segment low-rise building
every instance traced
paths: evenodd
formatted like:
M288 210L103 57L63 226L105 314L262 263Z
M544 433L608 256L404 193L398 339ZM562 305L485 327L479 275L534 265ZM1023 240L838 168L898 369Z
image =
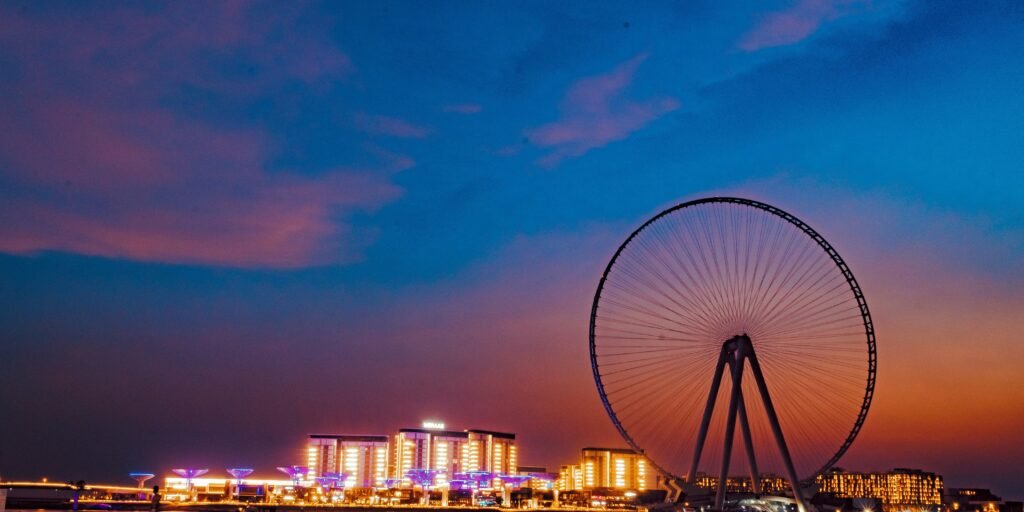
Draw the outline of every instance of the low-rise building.
M790 490L790 485L787 479L778 475L765 473L759 476L760 489L759 493L763 494L776 495L784 493ZM750 477L731 476L726 478L726 491L729 493L754 493ZM717 490L719 477L709 475L702 473L698 473L695 483L696 486L712 490Z
M991 490L980 488L947 488L943 494L943 500L949 512L1022 512L1024 504L1018 501L1004 501L998 496L993 494Z
M630 449L588 447L581 449L581 460L579 465L565 465L561 467L556 487L561 491L585 491L600 488L641 491L651 487L654 474L645 457Z
M885 510L902 510L912 507L937 510L942 506L943 482L941 475L916 469L898 468L888 472L873 472L869 473L847 472L840 468L834 468L816 478L819 492L833 495L839 498L876 498L880 500Z

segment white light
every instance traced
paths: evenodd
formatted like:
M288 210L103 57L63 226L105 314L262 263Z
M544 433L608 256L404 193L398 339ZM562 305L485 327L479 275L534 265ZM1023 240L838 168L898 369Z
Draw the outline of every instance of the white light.
M445 425L443 422L430 420L424 420L422 423L422 428L426 429L437 430L445 430Z

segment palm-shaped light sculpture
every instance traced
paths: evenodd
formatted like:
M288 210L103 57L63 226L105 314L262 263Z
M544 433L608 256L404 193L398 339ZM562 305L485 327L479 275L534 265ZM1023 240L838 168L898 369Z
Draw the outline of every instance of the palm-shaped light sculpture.
M407 471L406 476L412 481L414 485L420 485L423 490L423 503L428 505L430 487L433 485L435 477L441 472L434 469L427 469L415 468Z
M464 473L466 479L471 482L472 490L471 499L474 504L476 503L476 495L480 488L491 485L495 477L495 473L488 471L476 470L478 471L469 471Z
M508 504L509 500L508 491L514 489L521 487L523 483L528 482L532 476L525 474L519 475L499 475L498 478L503 482L502 491L503 502Z
M240 497L240 489L242 484L242 480L246 477L250 475L254 472L254 468L228 468L226 471L233 477L235 478L235 496Z
M134 472L129 474L129 478L130 477L137 482L138 488L142 489L145 485L144 483L155 476L153 473Z
M278 470L288 475L295 487L300 487L302 482L309 473L309 468L305 466L292 465L294 466L277 467Z
M318 485L326 491L328 491L334 488L338 485L340 478L338 473L327 472L315 478Z
M186 480L186 490L189 494L191 499L193 488L193 480L209 472L209 469L185 468L179 468L177 469L172 469L172 472L178 475Z

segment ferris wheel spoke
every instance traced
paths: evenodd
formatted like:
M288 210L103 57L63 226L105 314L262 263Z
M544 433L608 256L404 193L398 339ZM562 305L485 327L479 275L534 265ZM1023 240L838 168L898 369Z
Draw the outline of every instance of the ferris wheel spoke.
M649 407L652 402L644 395L636 393L626 395L625 398L620 397L616 400L621 404L616 409L625 415L633 406L641 406L641 408ZM669 391L678 392L678 390L686 385L683 381L667 388Z
M670 306L657 300L653 297L642 293L628 285L618 284L617 287L627 296L637 300L642 304L652 305L667 313L682 317L688 321L695 324L707 323L708 319L698 312L693 311L685 305L680 304L670 297L665 296L666 299L673 303L678 309L674 309ZM636 304L632 308L673 323L680 323L662 314L657 314L650 312ZM644 278L637 278L643 284ZM625 302L620 302L625 308Z
M853 298L845 296L835 296L827 297L826 294L831 294L847 283L838 282L828 290L814 297L814 304L820 308L823 301L831 304L838 299L840 304L851 300ZM808 308L804 309L792 307L792 303L783 308L780 308L765 319L766 324L776 321L783 314L789 312L797 312L795 316L801 317L811 314L819 309Z
M661 276L673 290L679 298L693 295L693 291L687 284L687 280L678 274L680 270L687 274L687 278L692 279L682 261L678 252L669 250L663 247L654 247L645 241L642 241L637 245L642 248L653 258L659 262L661 266L669 272L674 278L672 282L667 282L667 279ZM675 263L674 267L662 254L666 252L671 255ZM710 314L711 310L707 310L702 313ZM683 290L676 288L675 285L679 285ZM707 320L706 316L702 314L701 317Z
M756 311L763 311L767 305L773 304L780 290L781 279L788 275L792 268L783 267L782 262L792 261L792 252L797 244L794 237L787 236L784 241L784 245L779 253L772 252L772 257L766 270L764 287L764 293L757 302Z
M623 313L618 313L614 311L609 312L607 311L601 316L605 321L622 325L628 325L636 327L642 327L651 329L655 331L665 331L683 335L692 334L685 329L691 329L692 326L655 315L651 314L646 314L652 318L646 319L637 318ZM665 324L650 323L659 319L664 320L674 326L669 328Z
M759 305L759 315L763 322L767 322L766 318L770 319L775 314L780 311L785 311L786 300L793 292L795 285L790 283L794 276L806 277L807 273L805 267L807 264L806 255L809 251L811 247L806 244L802 244L799 255L794 256L792 260L796 263L792 263L781 276L773 278L772 285L773 291L768 304Z

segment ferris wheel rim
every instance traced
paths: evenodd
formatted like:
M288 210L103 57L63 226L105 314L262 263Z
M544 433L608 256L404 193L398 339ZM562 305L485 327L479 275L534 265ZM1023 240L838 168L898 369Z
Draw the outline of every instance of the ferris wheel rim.
M634 451L646 457L647 461L661 473L678 479L679 477L648 456L622 424L608 399L601 376L597 359L595 335L598 309L602 293L610 272L626 247L641 233L658 220L683 209L709 203L736 204L755 208L775 216L795 226L818 244L832 260L843 275L858 305L864 325L868 356L868 371L864 397L857 417L849 433L837 451L818 469L802 481L808 482L832 468L850 447L862 428L873 400L877 369L876 339L873 323L867 303L859 284L846 262L825 238L805 222L786 211L763 202L744 198L725 196L712 196L683 202L663 210L635 229L616 250L605 268L599 281L592 305L589 328L589 348L592 371L598 392L606 412L619 433Z

